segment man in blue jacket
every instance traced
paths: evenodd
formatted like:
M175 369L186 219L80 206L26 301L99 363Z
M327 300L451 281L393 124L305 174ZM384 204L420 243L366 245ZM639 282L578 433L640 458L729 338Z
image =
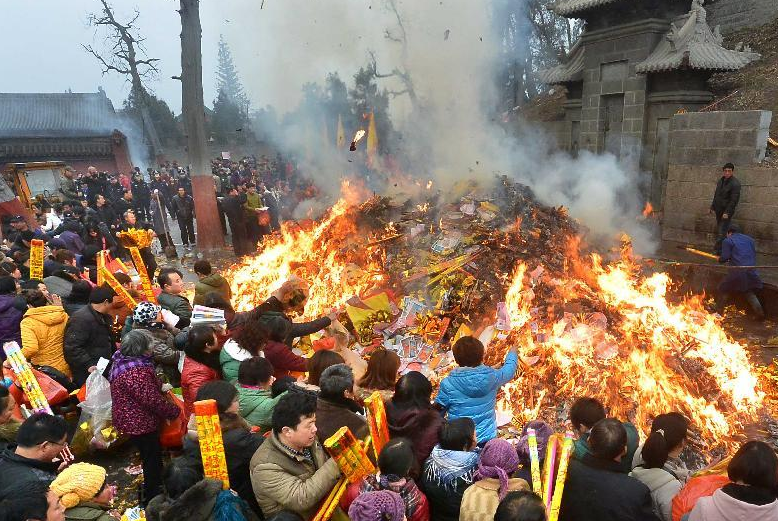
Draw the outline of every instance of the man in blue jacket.
M509 352L501 369L495 369L483 364L484 346L478 339L470 336L464 336L455 343L452 349L455 360L459 366L451 371L448 376L441 381L436 403L446 411L449 419L468 417L476 423L476 434L478 445L482 446L488 441L497 436L496 417L496 396L499 388L514 379L518 363L518 357L515 345Z
M727 275L718 286L720 297L718 305L720 310L724 309L731 300L734 294L742 293L758 318L764 318L764 312L760 302L754 291L762 289L763 283L755 269L729 269ZM732 266L756 266L755 240L742 232L737 224L731 224L728 230L726 239L724 239L719 260L722 263L728 263Z

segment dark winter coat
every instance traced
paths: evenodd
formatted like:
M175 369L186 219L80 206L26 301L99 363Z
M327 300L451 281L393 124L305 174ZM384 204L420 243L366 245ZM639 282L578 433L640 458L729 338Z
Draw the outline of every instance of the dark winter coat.
M741 188L741 182L733 176L727 179L722 176L717 183L712 203L710 208L719 216L726 213L730 219L732 218L739 200Z
M187 326L192 315L192 307L188 300L183 296L162 292L158 297L158 302L161 307L170 311L184 321L186 323L178 322L180 323L176 326L180 328Z
M248 424L239 416L235 418L220 418L224 448L230 486L240 497L248 503L255 512L260 512L253 490L250 478L249 465L253 455L265 439L261 434L250 432ZM202 460L198 441L186 437L183 448L184 455L190 463L202 473Z
M405 437L411 441L414 454L416 458L417 466L412 475L418 476L421 466L426 461L435 445L439 443L439 432L445 421L439 412L431 407L427 409L399 409L390 401L385 404L390 437Z
M6 449L0 453L0 500L4 499L4 492L21 484L38 481L45 481L47 484L52 482L56 476L58 465L57 463L47 462L31 459L17 455L12 449Z
M295 354L288 345L281 342L272 341L268 341L263 348L264 357L270 362L274 370L273 376L277 379L285 376L289 376L291 372L303 373L307 371L307 367L308 359Z
M138 203L148 202L150 199L150 191L148 186L146 182L142 180L137 181L133 181L131 185L131 190L134 200Z
M181 496L174 500L163 494L151 499L145 511L147 521L222 521L226 518L231 520L243 518L248 521L257 521L257 517L244 502L230 491L223 490L221 481L213 479L204 479L185 491ZM234 512L235 518L217 514L222 508Z
M65 330L64 343L64 356L73 374L73 383L80 387L86 380L89 373L88 368L95 365L101 357L110 360L115 350L115 345L111 327L111 317L98 312L89 304L71 314Z
M563 494L559 521L659 521L652 508L652 500L649 488L638 480L629 476L621 469L621 465L615 461L601 460L588 453L581 461L575 459L571 459Z
M195 210L193 198L189 195L184 195L183 199L180 195L175 195L171 201L172 208L178 218L190 219L194 217Z
M26 304L22 298L15 294L4 294L0 296L0 347L6 342L15 341L21 346L21 338L20 327L21 321L27 309Z
M90 502L86 502L78 505L78 506L70 508L65 511L65 521L115 521L115 518L110 515L108 508L98 504Z
M370 432L365 417L353 411L360 408L354 401L344 399L339 402L319 397L317 403L316 418L317 436L322 443L339 429L344 426L348 426L353 435L358 439L364 440Z

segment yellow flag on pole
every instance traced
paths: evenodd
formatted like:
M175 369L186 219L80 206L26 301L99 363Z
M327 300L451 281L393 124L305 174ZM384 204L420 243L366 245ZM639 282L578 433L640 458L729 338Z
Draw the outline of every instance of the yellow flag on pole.
M375 167L375 163L378 144L378 139L375 122L374 113L371 111L370 116L368 131L366 152L367 150L367 159L369 167Z
M338 118L337 128L336 145L337 148L340 149L344 148L346 145L346 138L341 115L339 115Z

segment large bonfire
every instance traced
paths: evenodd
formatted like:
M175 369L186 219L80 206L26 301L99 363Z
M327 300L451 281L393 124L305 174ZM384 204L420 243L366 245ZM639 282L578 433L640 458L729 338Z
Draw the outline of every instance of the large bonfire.
M245 258L228 270L238 310L247 310L264 300L289 277L296 275L311 284L304 316L312 317L327 313L353 298L387 290L397 298L407 295L427 305L426 320L438 324L431 342L437 351L446 352L451 340L463 324L489 340L487 364L500 364L509 345L517 343L522 362L516 379L503 388L498 408L511 413L515 426L538 416L560 426L574 397L585 395L599 397L616 417L631 419L644 434L656 414L679 410L692 419L696 452L715 454L730 448L745 425L757 422L764 397L744 346L732 339L722 328L721 319L705 310L701 297L671 297L671 280L666 273L650 273L634 260L626 237L621 251L607 258L586 250L579 225L569 218L564 209L538 205L529 189L502 179L489 194L472 185L462 184L440 195L420 186L416 201L373 197L358 205L340 199L321 220L286 225L280 234L266 239L259 254ZM376 345L389 335L378 326L372 332ZM364 330L354 335L365 345ZM432 379L441 378L440 370L432 372Z

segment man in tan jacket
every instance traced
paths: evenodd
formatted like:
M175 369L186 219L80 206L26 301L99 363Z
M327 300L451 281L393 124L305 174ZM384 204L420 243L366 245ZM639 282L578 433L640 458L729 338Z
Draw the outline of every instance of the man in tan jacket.
M317 404L315 396L302 393L287 393L275 406L272 418L273 432L255 453L250 462L251 481L255 496L266 518L270 517L283 510L296 512L306 520L313 518L318 506L334 487L341 475L336 460L330 459L317 439L316 419L315 415Z

